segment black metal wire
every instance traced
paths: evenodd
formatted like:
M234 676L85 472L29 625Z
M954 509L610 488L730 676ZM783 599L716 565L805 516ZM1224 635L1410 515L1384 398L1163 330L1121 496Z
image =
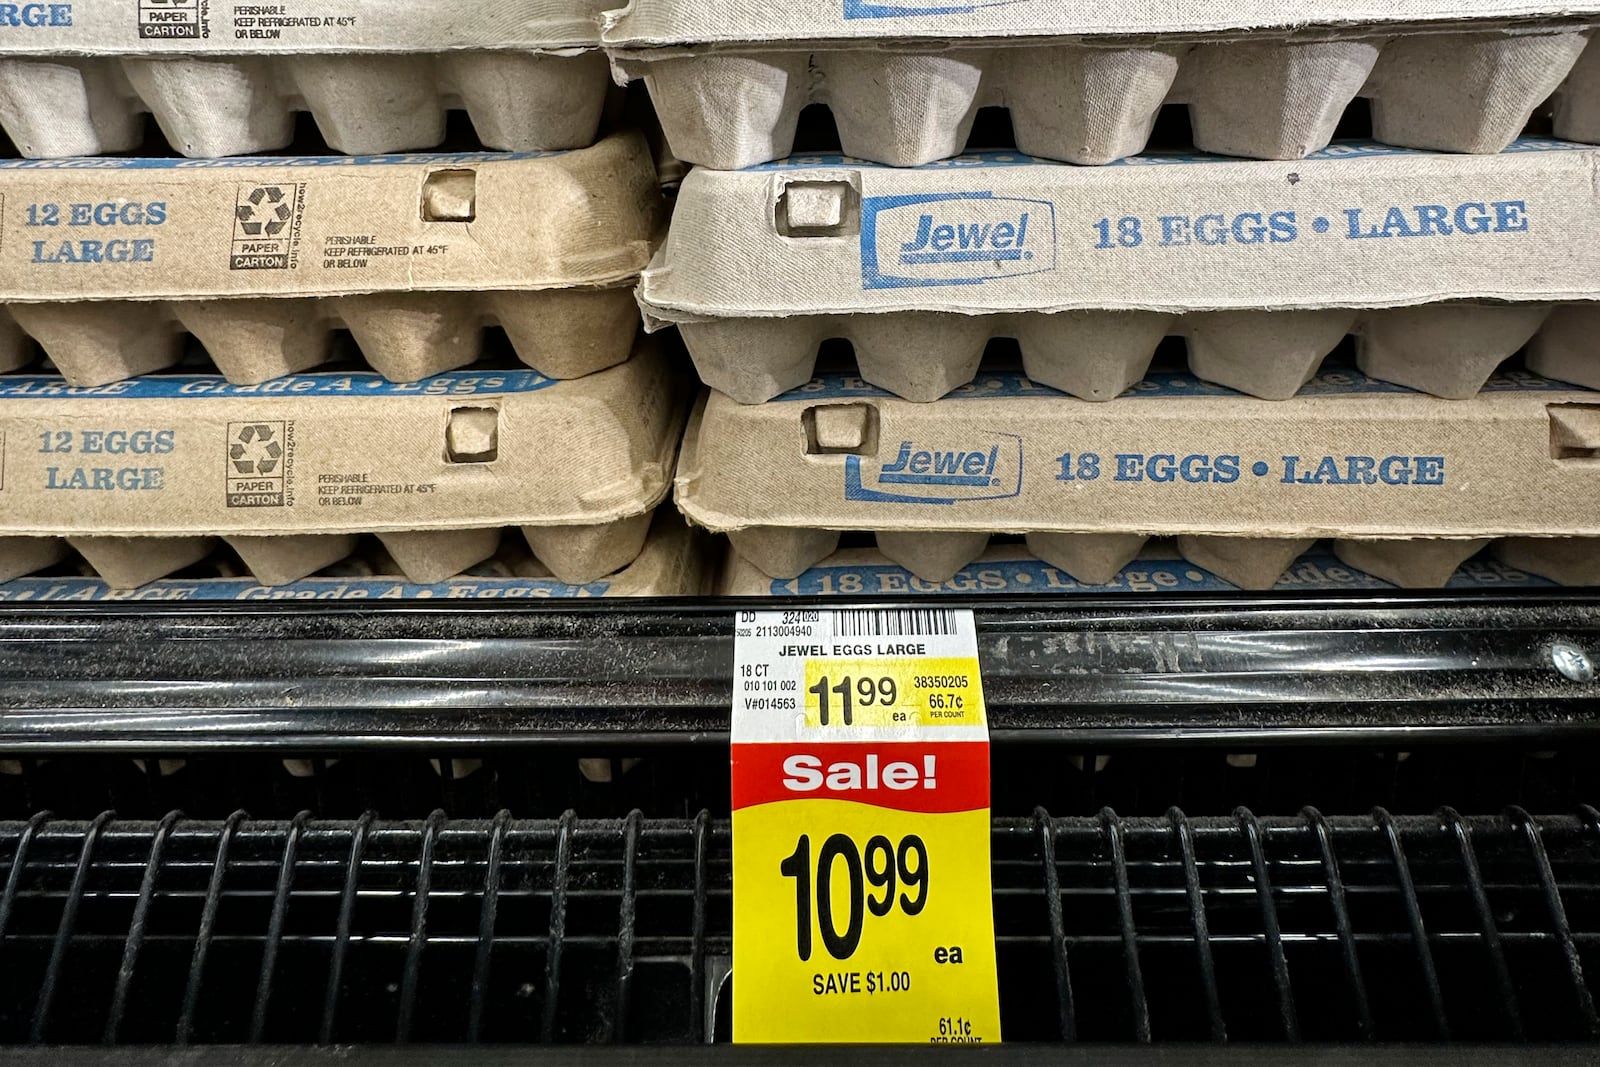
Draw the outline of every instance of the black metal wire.
M1286 1040L1297 1043L1300 1039L1298 1017L1281 932L1277 909L1273 896L1259 822L1254 814L1242 807L1235 810L1235 818L1245 838L1250 854L1256 890L1278 1003L1280 1019Z
M156 887L169 838L182 816L181 812L171 811L161 820L153 836L148 859L128 933L102 1040L106 1044L116 1044L125 1013L128 994L144 942L150 908L155 898Z
M1525 810L1518 806L1510 806L1506 813L1523 834L1534 862L1541 890L1552 925L1552 929L1563 958L1585 1034L1591 1038L1600 1037L1600 1022L1596 1015L1596 1006L1583 974L1582 963L1539 825Z
M1385 837L1411 934L1416 957L1434 1020L1436 1031L1441 1040L1450 1041L1450 1028L1429 941L1409 865L1397 827L1386 809L1379 807L1372 812L1374 821Z
M1132 890L1129 878L1122 822L1111 807L1100 811L1100 820L1108 841L1112 863L1113 880L1126 967L1126 981L1133 1014L1135 1037L1140 1043L1150 1043L1152 1036L1148 1001L1140 964L1138 936L1132 909Z
M318 1042L323 1045L332 1044L343 979L343 972L349 946L368 836L376 817L373 811L365 811L352 826L351 844L340 901L340 905L324 997L324 1004Z
M181 1011L175 1033L175 1044L186 1045L192 1040L195 1015L227 872L229 853L234 837L240 825L248 816L244 811L235 811L225 822L219 834L217 848L194 947Z
M116 816L113 811L104 811L92 822L83 839L75 872L57 930L30 1026L29 1044L43 1043L65 960L66 953L76 926L77 917L92 871L93 854L105 827Z
M492 820L487 853L477 945L475 951L467 1036L468 1043L480 1043L489 993L489 978L500 891L502 857L511 813L502 809Z
M1206 1005L1210 1037L1213 1042L1221 1043L1227 1040L1226 1026L1220 1003L1220 995L1203 894L1201 888L1192 829L1182 811L1174 806L1166 812L1177 840L1184 869L1186 894L1194 936L1203 997Z
M439 835L447 816L443 810L435 810L425 823L420 848L414 894L410 936L407 946L396 1025L396 1043L407 1043L410 1038L419 983L423 951L427 941L427 919L432 889L434 858Z
M1054 820L1044 808L1040 807L1033 812L1038 835L1051 942L1053 968L1057 993L1060 1035L1063 1041L1077 1041L1076 1015L1071 978L1068 961L1064 919L1062 910L1060 880L1056 854L1056 830Z
M711 1040L711 1028L706 1019L705 1007L706 977L706 938L710 820L709 812L701 810L693 821L694 868L693 907L691 921L690 996L690 1010L698 1041L705 1043Z
M554 1041L560 994L562 950L565 943L567 914L567 895L570 872L573 832L577 820L576 813L570 810L563 813L558 823L555 859L551 895L549 935L546 959L546 983L540 1030L540 1042L547 1044Z
M0 948L3 948L22 881L25 875L30 851L41 827L53 818L52 812L41 811L31 817L19 836L3 894L0 898Z
M1500 1003L1505 1013L1510 1036L1517 1041L1524 1040L1524 1031L1516 992L1504 954L1497 926L1471 838L1471 830L1455 809L1447 806L1441 809L1439 814L1445 829L1455 841L1482 936L1494 976Z
M1316 840L1340 945L1344 968L1356 1010L1358 1032L1363 1041L1375 1040L1375 1027L1358 952L1343 879L1326 819L1315 807L1307 806L1301 813Z
M256 997L253 1007L249 1040L250 1044L259 1044L263 1038L272 995L278 955L290 900L300 840L310 813L304 810L294 817L286 834L283 854L279 869L258 978Z
M615 986L615 1002L608 1039L613 1043L627 1041L631 990L633 980L635 927L637 915L637 872L639 837L643 815L635 808L625 819L623 828L624 852L617 938L617 970Z

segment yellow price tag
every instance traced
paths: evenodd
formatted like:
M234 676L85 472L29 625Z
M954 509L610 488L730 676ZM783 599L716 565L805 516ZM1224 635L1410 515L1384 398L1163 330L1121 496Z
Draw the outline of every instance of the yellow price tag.
M905 643L863 635L860 612L821 612L808 619L741 613L734 704L733 786L734 1040L742 1042L992 1043L1001 1040L990 869L989 751L983 694L970 613L956 622L941 618L919 655L904 653ZM843 628L828 616L854 615Z
M982 724L985 719L980 677L976 657L968 658L851 660L807 659L805 667L804 685L806 724L812 727L870 725L960 726Z

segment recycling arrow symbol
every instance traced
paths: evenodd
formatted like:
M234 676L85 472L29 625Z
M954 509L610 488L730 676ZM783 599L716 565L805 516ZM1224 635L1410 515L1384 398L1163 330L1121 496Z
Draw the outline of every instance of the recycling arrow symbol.
M242 231L249 236L259 236L264 233L270 236L277 236L286 228L293 215L292 206L284 201L285 193L281 187L255 187L246 197L247 203L238 205L236 209L236 217ZM265 222L257 218L258 207L265 212Z
M238 434L238 440L246 445L258 440L262 442L270 441L275 433L272 426L260 424L253 424L244 427Z
M274 427L264 424L249 424L240 429L236 435L236 441L229 446L229 460L235 471L242 475L256 474L269 475L276 471L284 454L284 446L275 437Z

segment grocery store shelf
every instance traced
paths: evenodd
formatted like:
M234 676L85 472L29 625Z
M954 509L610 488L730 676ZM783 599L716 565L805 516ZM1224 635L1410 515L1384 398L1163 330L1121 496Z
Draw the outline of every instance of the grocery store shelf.
M514 744L556 745L726 743L734 610L766 606L800 610L844 602L795 600L472 603L0 604L0 752L215 750L244 746L324 751L425 746L435 749ZM993 734L997 743L1044 741L1112 746L1161 742L1233 744L1448 739L1558 739L1600 731L1600 591L1551 590L1468 595L1424 593L1174 595L1050 598L918 598L919 607L942 602L976 609Z
M728 822L705 815L679 819L516 818L506 811L490 820L256 819L189 820L174 812L157 821L33 818L0 824L0 1042L7 1044L688 1044L727 1041L730 1009L731 843ZM992 865L1002 1026L1010 1041L1201 1045L1594 1041L1600 1034L1590 976L1600 923L1600 812L1580 806L1575 815L1390 814L1258 816L1247 810L1125 818L1107 808L1092 816L994 819Z
M645 1046L547 1047L533 1046L376 1046L331 1047L301 1046L172 1048L0 1048L0 1067L59 1067L64 1064L103 1067L410 1067L460 1064L475 1067L698 1067L702 1064L738 1064L744 1067L786 1067L824 1062L839 1067L900 1067L909 1061L905 1047L722 1046L704 1047ZM1085 1045L1075 1046L1008 1044L977 1048L938 1048L936 1063L956 1067L1035 1067L1275 1067L1287 1063L1335 1067L1369 1067L1375 1060L1396 1067L1455 1067L1466 1062L1518 1067L1592 1067L1593 1048L1565 1045L1497 1046L1465 1049L1460 1046L1366 1045L1289 1049L1279 1046L1179 1047L1124 1045Z

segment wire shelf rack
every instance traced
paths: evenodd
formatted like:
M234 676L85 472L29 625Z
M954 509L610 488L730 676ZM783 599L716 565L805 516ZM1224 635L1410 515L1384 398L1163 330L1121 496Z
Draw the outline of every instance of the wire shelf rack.
M58 820L45 813L0 827L0 1043L179 1045L690 1043L725 1040L736 976L730 976L729 829L722 819L589 818L452 820L441 813L416 821L227 818L200 822L173 812L158 821ZM1600 813L1585 805L1571 815L1461 815L1448 807L1430 815L1260 816L1242 808L1226 815L1123 817L1106 808L1094 816L1001 818L993 824L993 872L1003 1020L1007 1041L1272 1043L1592 1041L1600 1037L1590 976L1600 959Z

